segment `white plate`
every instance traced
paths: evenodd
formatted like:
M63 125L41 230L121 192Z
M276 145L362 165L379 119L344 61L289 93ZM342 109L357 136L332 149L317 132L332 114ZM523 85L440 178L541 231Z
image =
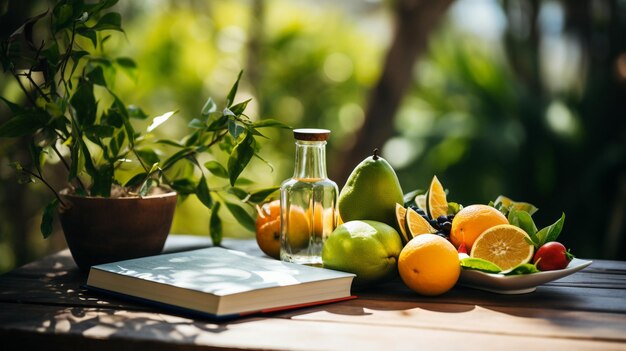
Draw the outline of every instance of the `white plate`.
M480 271L468 269L462 269L459 284L464 286L502 294L520 294L534 292L537 286L551 281L559 279L574 273L590 265L593 261L578 259L574 258L565 269L559 270L539 272L525 275L517 275L507 276L502 274L486 273Z

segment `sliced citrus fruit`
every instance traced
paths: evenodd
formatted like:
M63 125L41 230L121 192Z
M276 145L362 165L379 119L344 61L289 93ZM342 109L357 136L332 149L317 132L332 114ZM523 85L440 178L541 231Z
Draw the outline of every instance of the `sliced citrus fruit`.
M427 201L428 209L431 219L435 219L442 215L447 215L448 209L448 205L446 197L446 194L442 185L436 176L434 176L431 182L428 193Z
M424 213L427 213L426 196L426 194L420 194L415 197L415 203L418 208L424 211Z
M525 231L515 226L508 224L497 225L488 229L478 236L471 250L470 257L480 258L492 262L502 269L503 274L521 264L527 263L533 258L534 247Z
M431 234L436 233L436 229L433 228L428 221L419 215L416 211L409 207L406 211L406 226L408 230L412 237L415 237L422 234Z
M396 204L395 211L397 223L400 230L402 240L405 245L409 240L407 233L406 224L406 214L407 210L401 205L397 203Z

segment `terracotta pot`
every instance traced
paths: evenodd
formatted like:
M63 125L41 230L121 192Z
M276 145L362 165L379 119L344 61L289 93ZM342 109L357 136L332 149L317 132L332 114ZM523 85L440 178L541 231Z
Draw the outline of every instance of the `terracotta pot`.
M81 270L86 271L93 265L133 258L154 255L161 253L172 223L177 197L175 191L163 194L148 196L141 198L136 197L120 198L83 197L74 195L62 194L65 205L58 211L67 243L75 262Z

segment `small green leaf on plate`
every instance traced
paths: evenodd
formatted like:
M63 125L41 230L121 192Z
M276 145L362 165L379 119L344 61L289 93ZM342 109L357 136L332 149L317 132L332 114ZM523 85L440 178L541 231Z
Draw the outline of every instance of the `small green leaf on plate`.
M461 266L462 268L476 270L488 273L498 273L502 271L500 267L493 263L489 261L483 259L471 257L466 257L460 261Z

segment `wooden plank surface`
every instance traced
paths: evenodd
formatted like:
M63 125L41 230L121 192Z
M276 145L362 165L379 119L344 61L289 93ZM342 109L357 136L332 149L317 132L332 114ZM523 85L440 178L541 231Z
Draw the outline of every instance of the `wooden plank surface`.
M457 287L440 297L421 297L407 288L398 280L371 289L358 292L359 298L354 300L220 323L167 314L153 308L94 294L82 288L87 276L76 269L67 250L0 276L0 339L20 343L24 349L36 349L44 345L62 348L89 349L149 350L162 349L191 350L206 346L216 349L369 350L392 349L484 349L487 341L490 349L543 349L626 350L626 262L596 261L588 268L573 275L540 287L534 293L522 295L500 295L462 287ZM228 246L261 255L253 241L227 242ZM196 245L201 248L206 242L175 240L168 250L179 250Z

